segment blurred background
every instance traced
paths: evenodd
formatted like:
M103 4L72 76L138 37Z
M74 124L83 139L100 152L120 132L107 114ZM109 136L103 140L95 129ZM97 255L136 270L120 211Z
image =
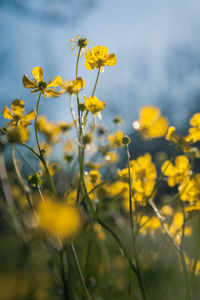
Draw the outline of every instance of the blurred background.
M110 53L114 52L118 60L117 65L101 74L96 94L101 100L107 101L107 107L103 114L103 122L112 127L113 116L120 114L125 121L122 129L131 134L133 120L137 118L138 110L144 105L155 105L160 107L172 125L176 125L179 130L187 126L192 113L199 111L200 85L200 41L199 37L200 25L200 4L198 0L145 1L137 0L116 1L112 0L34 0L0 0L0 25L1 37L0 60L1 76L0 92L1 96L0 105L1 111L5 104L9 106L16 97L26 101L27 109L35 108L37 96L31 94L22 86L22 79L24 72L32 79L31 72L34 66L41 66L44 70L44 77L48 80L60 74L65 80L74 79L75 69L75 53L70 48L70 38L78 35L85 36L96 45L104 45L108 47ZM45 99L41 102L40 113L45 113L47 117L56 121L64 120L69 122L71 118L68 107L68 100L66 95L55 99ZM85 79L87 84L84 93L89 97L96 77L96 71L87 71L84 67L84 59L81 60L80 75ZM5 122L1 115L0 120L1 127Z

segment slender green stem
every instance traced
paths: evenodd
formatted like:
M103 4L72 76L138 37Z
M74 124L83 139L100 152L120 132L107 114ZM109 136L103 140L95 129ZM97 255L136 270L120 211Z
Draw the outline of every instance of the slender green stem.
M200 218L199 216L198 226L197 233L196 244L196 248L194 261L191 274L191 281L193 281L195 274L198 260L200 253Z
M184 275L186 286L186 295L185 299L187 300L191 300L191 294L190 283L189 276L185 260L184 251L184 247L185 231L185 227L186 219L185 215L184 206L182 202L181 201L183 217L182 233L181 240L180 249L179 253L183 269Z
M35 131L36 141L40 155L40 157L39 155L41 161L43 165L49 180L52 190L55 195L57 195L57 194L54 183L51 176L47 165L42 152L40 147L39 138L38 140L37 123L38 114L39 106L41 97L41 93L40 91L39 95L36 108L36 112L35 125Z
M77 56L76 69L76 80L78 76L78 69L79 61L81 53L81 49L82 50L80 46L79 49Z
M77 252L76 252L74 244L73 243L71 244L72 252L74 256L75 261L79 276L81 284L85 293L86 298L87 300L91 300L91 298L86 285L83 275L80 265L77 254Z
M61 268L61 275L63 287L63 298L64 300L68 300L69 298L69 291L68 286L66 280L65 264L64 255L64 251L62 248L59 253L60 254Z
M33 173L36 173L36 171L31 165L29 162L19 150L16 146L15 149L18 154L29 168Z
M129 214L130 218L131 234L134 252L135 259L137 271L137 274L136 274L138 281L141 293L144 300L147 299L147 298L143 282L142 278L141 273L138 256L137 254L136 239L135 233L134 230L133 216L132 201L132 181L130 167L130 156L128 148L128 144L126 144L126 152L128 167L129 185ZM137 217L136 204L136 200L135 203L136 221L136 228L137 226Z
M96 89L99 77L100 73L100 67L98 70L97 76L93 90L92 94L92 98L94 96Z

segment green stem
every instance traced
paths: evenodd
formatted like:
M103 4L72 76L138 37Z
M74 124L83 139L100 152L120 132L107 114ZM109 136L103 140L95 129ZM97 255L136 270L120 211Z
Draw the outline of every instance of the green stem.
M132 203L132 181L130 169L130 156L128 148L128 143L126 146L126 152L128 167L129 185L129 213L130 219L131 233L133 246L135 259L137 271L137 274L136 274L140 289L142 296L144 300L147 299L147 298L143 282L142 278L141 273L138 256L137 253L136 242L136 238L134 230L133 216ZM136 221L136 228L137 226L137 217L136 204L136 200L135 203Z
M43 165L45 170L51 186L52 190L55 195L57 195L57 194L54 183L51 176L47 165L42 152L40 146L38 137L37 126L37 122L39 106L40 102L41 96L42 93L40 91L39 95L36 108L36 112L35 125L35 131L36 141L38 148L40 154L39 157Z
M36 171L31 165L21 152L19 150L16 146L15 149L18 154L29 168L33 173L36 173Z
M68 300L69 298L69 291L68 286L66 280L65 264L64 257L64 251L62 248L59 253L60 254L61 268L61 275L63 287L63 298L64 300Z
M93 90L92 94L92 98L94 96L97 85L100 73L100 67L98 70L97 76Z
M87 300L91 300L91 298L88 291L83 275L79 262L77 254L75 248L74 244L73 243L71 244L72 252L74 256L75 261L79 276L81 284L85 293L86 298Z
M182 231L181 242L180 249L179 253L183 269L184 275L186 286L186 295L185 299L187 300L191 300L192 299L191 296L190 282L188 274L188 272L185 260L184 251L184 247L185 229L185 223L186 221L184 207L183 203L181 201L183 216L183 220Z
M191 281L193 281L195 274L198 260L200 252L200 216L199 219L197 232L196 245L196 247L195 256L193 265L191 275Z
M78 76L78 69L79 61L81 53L81 47L79 47L78 55L77 56L76 69L76 80Z

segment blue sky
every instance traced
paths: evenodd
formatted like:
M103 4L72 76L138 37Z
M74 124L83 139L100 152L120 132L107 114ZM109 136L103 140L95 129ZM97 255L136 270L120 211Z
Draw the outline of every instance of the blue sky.
M126 120L123 128L130 133L132 121L137 118L138 110L144 105L158 105L168 117L172 123L179 127L187 123L192 113L200 108L197 104L200 93L200 42L199 38L200 24L200 2L196 0L131 0L120 1L112 0L95 1L92 7L81 13L79 21L56 25L27 18L6 9L0 9L0 27L2 39L1 46L1 81L0 90L1 96L0 107L1 111L5 104L10 105L13 99L20 98L26 101L28 109L34 108L36 103L36 97L32 95L23 86L21 82L24 72L31 76L31 71L34 66L41 66L44 70L44 75L46 79L52 78L57 75L61 75L65 79L73 79L75 71L75 57L69 46L69 39L79 34L85 36L97 45L104 45L117 55L118 62L115 67L108 69L101 75L96 93L99 98L107 102L107 107L103 114L104 123L110 126L114 115L120 115ZM71 117L69 112L67 95L57 99L45 99L41 104L41 113L45 113L50 119L71 121ZM80 67L80 75L84 77L87 84L84 93L89 96L96 77L96 70L91 72L84 69L84 58ZM80 1L74 0L72 9L73 13L77 3L77 8ZM57 7L62 10L65 6ZM1 117L0 124L4 121Z

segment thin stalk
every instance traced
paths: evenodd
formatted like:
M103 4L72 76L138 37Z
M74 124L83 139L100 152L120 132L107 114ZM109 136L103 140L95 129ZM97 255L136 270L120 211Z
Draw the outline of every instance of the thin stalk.
M72 96L71 94L69 97L70 107L70 109L73 121L75 125L77 130L78 130L78 128L75 112L73 107Z
M80 265L77 254L75 248L74 244L72 242L71 244L72 252L74 256L75 261L79 276L82 287L85 293L86 298L87 300L91 300L91 298L86 285L83 275Z
M129 185L129 214L130 218L131 234L134 252L135 259L137 271L137 274L136 274L140 289L142 296L144 300L147 299L147 298L143 282L142 278L141 273L138 256L137 257L136 239L135 233L134 230L133 216L132 201L132 181L130 169L130 156L128 148L128 143L126 146L126 152L128 167ZM136 200L135 203L136 221L136 228L137 226L137 217L136 204Z
M29 168L33 173L36 173L36 171L31 165L21 152L19 150L16 146L15 149L18 154Z
M182 232L181 241L180 249L179 254L180 252L180 257L183 269L184 275L186 286L186 295L185 299L187 300L191 300L192 299L191 296L190 282L188 274L188 272L185 260L184 252L184 248L185 230L185 224L186 220L184 208L184 206L181 202L182 206L183 218Z
M78 74L78 69L79 61L81 53L81 47L79 47L79 50L77 56L76 69L76 74L75 72L76 78L77 80Z
M41 93L40 91L39 95L36 108L36 112L35 125L35 131L36 141L40 155L39 156L42 163L46 172L48 178L53 192L56 196L57 194L54 183L51 176L47 165L42 152L40 146L38 137L37 126L37 122L39 106L41 97Z
M97 85L100 73L100 67L98 70L97 76L93 90L92 94L92 98L94 96Z
M200 252L200 216L199 219L197 232L196 245L196 247L195 256L193 265L191 275L191 281L193 281L195 274L198 260Z
M68 286L66 280L65 264L64 255L64 251L62 248L59 253L60 255L61 266L61 270L60 271L62 280L63 288L63 298L64 300L68 300L69 298L69 291Z

